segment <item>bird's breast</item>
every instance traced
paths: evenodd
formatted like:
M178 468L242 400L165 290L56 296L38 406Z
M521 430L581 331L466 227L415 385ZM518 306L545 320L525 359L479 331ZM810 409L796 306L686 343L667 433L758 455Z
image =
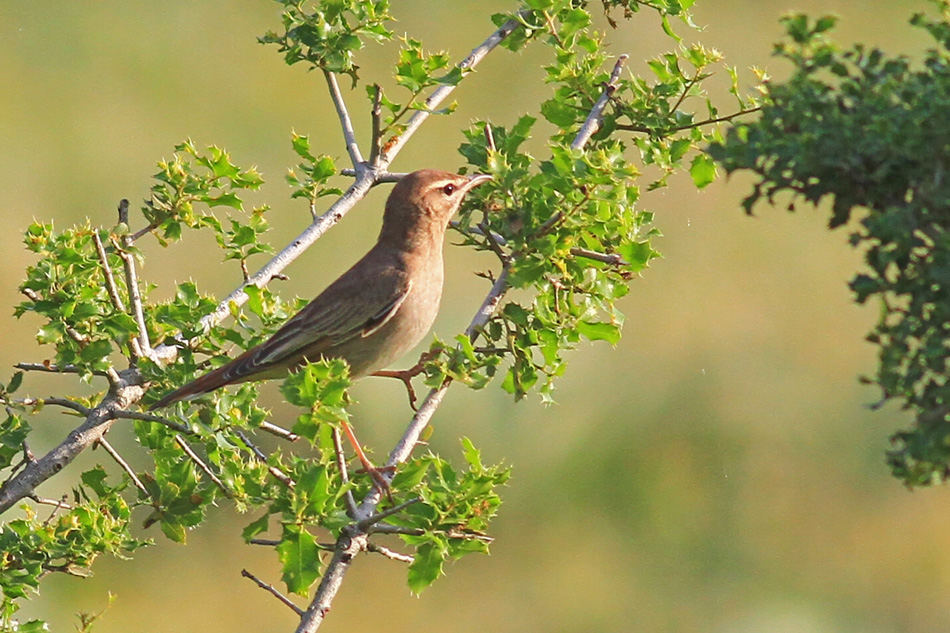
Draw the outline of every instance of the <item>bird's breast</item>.
M346 357L351 367L351 374L355 377L364 376L391 366L420 343L430 330L439 310L443 284L443 273L441 257L436 261L427 261L424 266L410 266L411 285L404 300L391 318L368 336L350 340L335 351L335 355Z

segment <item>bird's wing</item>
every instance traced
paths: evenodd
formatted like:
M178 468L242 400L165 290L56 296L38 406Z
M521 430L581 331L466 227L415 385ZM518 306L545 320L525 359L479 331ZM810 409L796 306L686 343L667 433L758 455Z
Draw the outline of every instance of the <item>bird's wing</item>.
M362 276L344 276L308 304L269 339L253 350L253 365L259 367L277 364L304 352L315 355L329 350L357 336L366 337L375 332L393 317L407 297L413 283L404 275L390 270L369 278Z

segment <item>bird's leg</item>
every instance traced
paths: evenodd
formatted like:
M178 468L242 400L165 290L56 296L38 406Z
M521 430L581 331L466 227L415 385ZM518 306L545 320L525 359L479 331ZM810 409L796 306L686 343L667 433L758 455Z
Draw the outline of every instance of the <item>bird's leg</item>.
M417 412L416 402L417 398L411 383L412 378L423 372L425 364L437 356L439 352L431 350L422 353L418 362L411 368L404 370L381 370L373 373L372 376L395 378L401 380L406 385L410 405L413 410Z
M362 448L351 427L345 420L341 420L343 430L352 445L363 468L371 477L375 486L380 492L384 492L387 496L391 504L395 505L392 496L390 483L383 474L382 471L387 469L377 469L369 460Z

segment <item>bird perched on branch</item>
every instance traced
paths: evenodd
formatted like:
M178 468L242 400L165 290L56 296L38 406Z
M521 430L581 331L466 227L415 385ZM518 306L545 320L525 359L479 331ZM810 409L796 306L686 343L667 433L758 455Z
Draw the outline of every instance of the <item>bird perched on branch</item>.
M210 392L229 384L281 377L304 363L322 358L343 358L349 363L351 377L358 378L378 372L411 350L428 332L438 311L443 285L443 264L442 249L446 227L468 191L491 178L486 175L464 176L436 170L420 170L407 175L396 184L386 203L382 227L376 244L367 254L294 316L269 339L226 364L166 395L150 408L157 409Z

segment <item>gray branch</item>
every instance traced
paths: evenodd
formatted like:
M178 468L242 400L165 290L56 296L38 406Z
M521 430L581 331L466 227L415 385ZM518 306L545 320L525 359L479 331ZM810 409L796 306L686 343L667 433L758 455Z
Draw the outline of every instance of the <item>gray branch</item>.
M353 165L356 169L364 162L359 147L357 143L352 121L342 96L335 74L329 71L324 69L323 72L327 82L329 91L340 121L348 154Z
M64 441L44 455L29 463L16 475L4 483L0 490L0 513L7 511L22 499L31 496L39 485L59 472L75 459L81 452L102 438L116 420L115 412L125 408L140 400L144 393L139 372L131 369L119 373L119 382L115 384L99 406L89 411L85 421L70 433Z
M604 109L615 91L623 65L629 56L623 53L617 60L609 80L605 86L598 100L594 105L583 125L571 145L572 149L582 149L589 140L599 129L602 122Z

